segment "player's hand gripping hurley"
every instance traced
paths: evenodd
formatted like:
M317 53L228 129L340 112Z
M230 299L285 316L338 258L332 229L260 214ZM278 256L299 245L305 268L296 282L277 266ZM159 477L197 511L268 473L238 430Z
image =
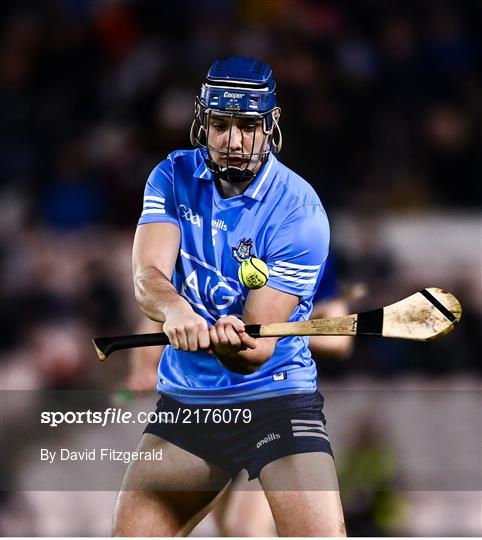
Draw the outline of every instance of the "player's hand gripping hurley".
M245 331L253 337L316 336L323 335L370 335L419 341L429 341L449 333L461 318L462 310L460 303L451 293L438 288L427 288L404 299L385 307L357 314L297 322L274 323L265 325L251 324L245 326ZM113 352L121 349L170 344L165 333L151 333L92 339L100 360L103 360Z

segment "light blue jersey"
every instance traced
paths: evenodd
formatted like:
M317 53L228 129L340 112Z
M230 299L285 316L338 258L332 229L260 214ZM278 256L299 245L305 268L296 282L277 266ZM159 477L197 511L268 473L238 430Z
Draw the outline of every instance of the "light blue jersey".
M153 170L146 184L143 211L138 224L169 222L177 225L181 231L181 245L173 276L173 283L177 290L211 326L222 316L231 315L241 316L248 291L238 280L238 269L241 262L252 255L264 260L270 271L267 286L300 297L300 301L288 321L308 320L312 307L312 297L327 257L329 241L329 227L327 217L319 198L311 186L281 163L271 154L243 195L222 199L214 183L214 176L207 168L200 149L173 152ZM166 347L159 366L158 391L186 403L234 403L300 393L310 393L316 391L316 368L308 348L308 338L296 337L279 338L273 355L255 373L243 375L228 371L215 357L203 352L186 352Z

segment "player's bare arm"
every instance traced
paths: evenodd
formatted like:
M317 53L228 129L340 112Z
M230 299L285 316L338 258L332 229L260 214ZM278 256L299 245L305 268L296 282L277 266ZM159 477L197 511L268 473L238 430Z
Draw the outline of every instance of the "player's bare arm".
M225 365L240 371L248 372L254 372L273 355L278 338L268 338L256 339L249 336L244 330L244 324L263 324L287 321L299 301L299 297L267 287L257 290L251 290L248 294L243 312L243 321L233 316L224 317L218 320L215 326L210 329L210 335L214 353Z
M141 309L150 319L164 323L163 330L168 336L171 344L175 349L194 352L200 349L207 349L210 344L208 326L206 320L195 313L188 302L179 294L171 283L171 279L180 244L180 231L176 225L169 223L154 223L141 225L137 228L133 248L133 266L134 286L136 299Z

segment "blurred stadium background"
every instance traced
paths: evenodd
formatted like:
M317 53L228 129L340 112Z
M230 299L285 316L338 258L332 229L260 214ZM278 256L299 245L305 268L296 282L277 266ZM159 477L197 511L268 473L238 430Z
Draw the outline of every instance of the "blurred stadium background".
M480 411L482 294L481 289L482 81L481 4L478 0L405 2L386 0L361 0L357 2L221 0L185 1L4 0L1 4L0 67L0 273L0 361L2 390L31 390L45 393L64 388L110 391L123 385L128 355L119 352L114 362L98 365L89 337L132 332L138 317L130 277L130 249L147 174L171 149L188 147L194 97L212 60L234 54L252 55L270 63L277 79L284 144L280 159L305 177L317 190L331 220L335 266L341 284L365 283L369 293L353 305L354 310L389 304L425 286L438 286L453 291L465 307L461 325L441 342L419 344L371 339L360 340L348 361L320 363L320 389L326 394L329 425L337 454L350 534L407 535L481 535L481 415ZM2 440L0 517L3 535L108 535L113 505L113 492L65 493L27 491L21 479L36 467L24 455L37 421L37 403L23 403L22 420L2 417ZM461 470L453 484L436 481L443 470ZM427 452L421 440L431 441L435 452ZM206 525L202 534L216 534ZM426 474L426 484L414 481Z

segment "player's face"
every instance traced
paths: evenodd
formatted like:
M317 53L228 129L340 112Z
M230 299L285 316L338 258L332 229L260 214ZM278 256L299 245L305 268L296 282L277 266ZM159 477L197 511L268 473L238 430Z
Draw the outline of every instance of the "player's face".
M232 167L243 169L249 169L256 173L263 161L261 154L267 150L268 136L264 133L261 119L212 113L209 119L208 132L208 146L212 158L221 168Z

